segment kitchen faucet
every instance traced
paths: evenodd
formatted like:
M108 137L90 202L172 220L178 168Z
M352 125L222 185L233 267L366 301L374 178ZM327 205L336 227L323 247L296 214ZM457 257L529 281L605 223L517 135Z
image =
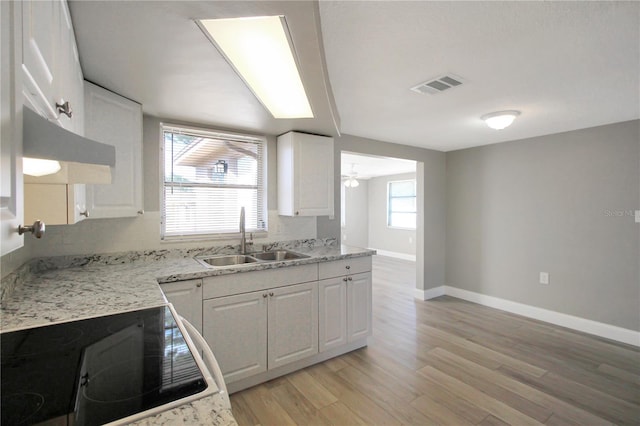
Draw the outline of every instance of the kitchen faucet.
M243 206L240 211L240 222L239 224L241 237L240 246L240 254L246 254L246 241L245 220L245 207Z

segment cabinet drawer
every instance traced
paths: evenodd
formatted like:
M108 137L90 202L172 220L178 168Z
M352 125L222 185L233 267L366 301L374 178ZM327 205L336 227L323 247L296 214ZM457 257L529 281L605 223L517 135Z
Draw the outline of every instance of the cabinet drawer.
M277 268L275 269L238 273L205 278L204 281L203 298L207 299L255 291L318 280L317 264L308 264L299 266Z
M364 256L366 257L361 257L321 263L319 265L319 279L323 279L371 271L371 256Z

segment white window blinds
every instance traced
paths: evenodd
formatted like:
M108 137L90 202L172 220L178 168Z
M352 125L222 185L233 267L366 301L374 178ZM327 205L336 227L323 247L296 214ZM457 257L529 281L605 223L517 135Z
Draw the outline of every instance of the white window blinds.
M245 206L246 216L246 228L248 232L266 231L267 226L264 190L264 140L247 136L188 129L172 126L163 126L164 162L164 195L162 229L162 237L180 237L238 233L240 209Z

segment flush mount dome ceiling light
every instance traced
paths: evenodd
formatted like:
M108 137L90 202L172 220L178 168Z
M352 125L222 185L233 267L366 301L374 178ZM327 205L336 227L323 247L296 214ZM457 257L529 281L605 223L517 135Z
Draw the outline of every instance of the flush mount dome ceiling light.
M288 29L284 16L253 17L221 19L207 19L196 21L201 28L249 87L262 104L278 119L314 118L296 63Z
M490 113L482 116L481 118L491 129L501 130L511 125L516 117L520 116L520 112L515 110L508 110L506 111L502 111Z

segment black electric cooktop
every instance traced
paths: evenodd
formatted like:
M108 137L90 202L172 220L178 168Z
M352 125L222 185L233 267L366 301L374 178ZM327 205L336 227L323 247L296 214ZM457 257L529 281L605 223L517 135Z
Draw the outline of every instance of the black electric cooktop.
M0 334L1 358L1 373L0 406L2 426L38 424L99 425L138 413L201 392L207 388L207 384L182 335L169 308L164 306L149 309L4 333Z

